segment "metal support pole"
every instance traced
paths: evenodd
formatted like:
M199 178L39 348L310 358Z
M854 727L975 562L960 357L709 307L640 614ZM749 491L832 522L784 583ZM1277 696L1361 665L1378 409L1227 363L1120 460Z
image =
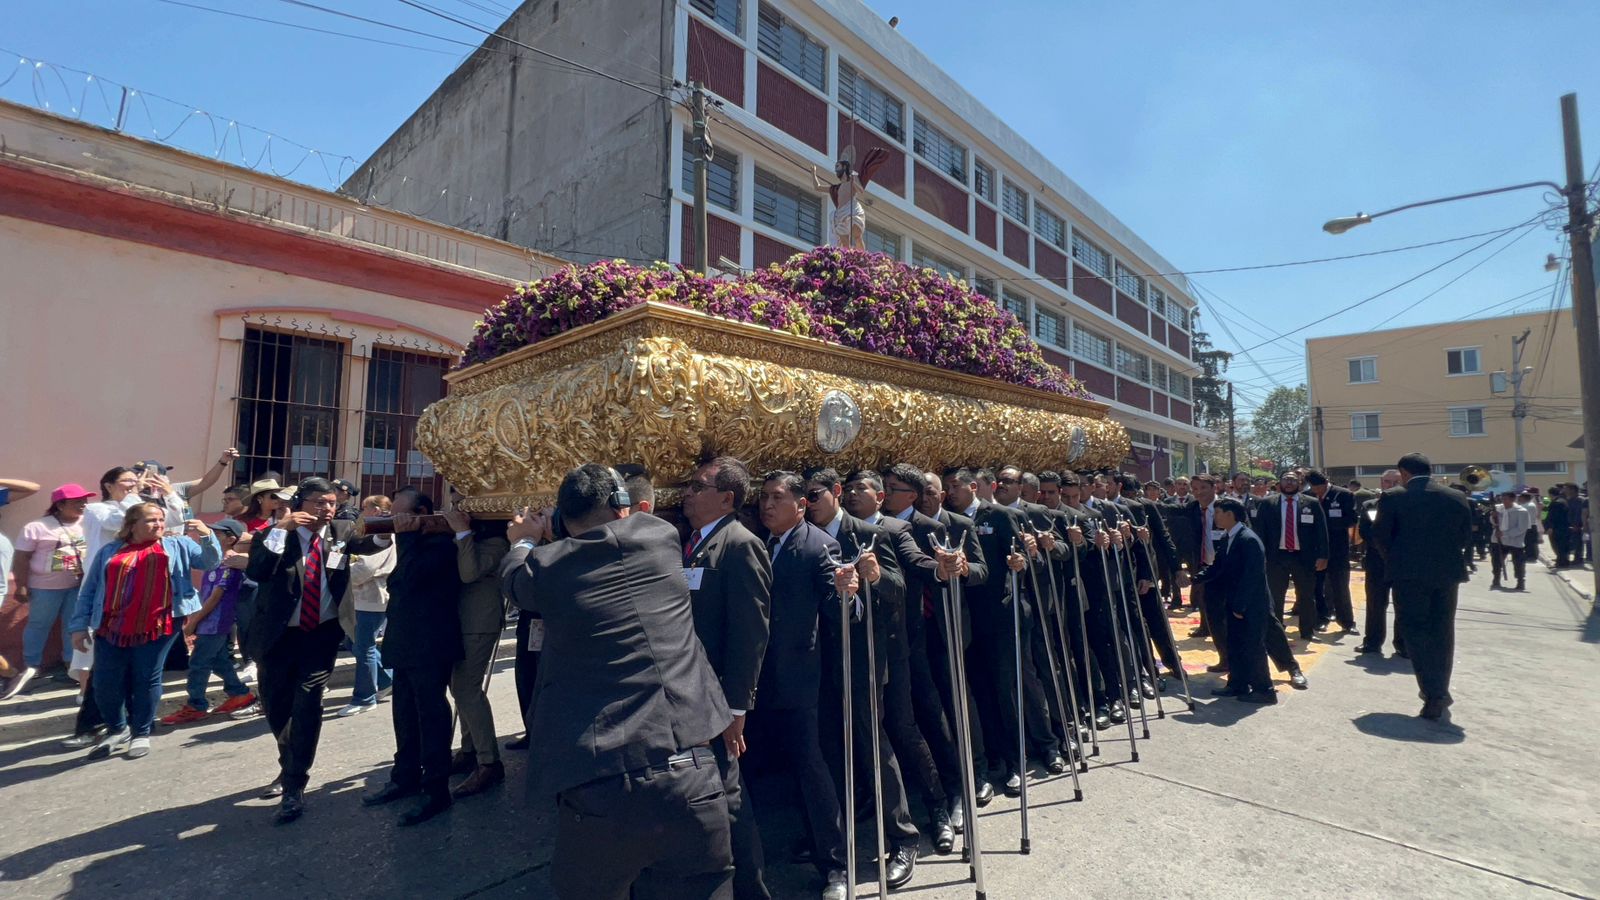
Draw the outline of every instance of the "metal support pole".
M1063 666L1059 666L1053 642L1055 638L1049 625L1051 618L1046 600L1042 598L1036 604L1037 627L1041 629L1041 638L1045 648L1053 692L1063 717L1063 730L1071 729L1069 740L1073 746L1079 744L1080 734L1075 690L1070 680L1070 673ZM1074 786L1075 800L1083 800L1083 795L1074 754L1069 751L1062 755L1068 764ZM1042 556L1041 560L1048 573L1051 588L1050 598L1057 598L1053 565L1048 556ZM1062 690L1061 678L1064 673L1068 678L1068 689L1065 695ZM1067 707L1067 694L1072 694L1072 707ZM1066 659L1067 648L1063 646L1061 659ZM1043 532L1035 532L1036 539Z
M1022 656L1022 631L1021 620L1020 573L1014 570L1010 574L1014 630L1014 650L1018 756L1020 792L1020 853L1025 855L1031 852L1028 813L1028 775ZM1013 552L1018 552L1014 542Z
M711 148L707 138L706 94L702 82L695 81L691 85L691 109L694 146L694 191L693 222L695 242L694 270L702 275L708 274L709 265L707 196L708 164L711 157Z
M1105 584L1108 606L1111 618L1113 641L1120 681L1124 681L1120 692L1122 696L1116 700L1124 705L1124 716L1130 744L1132 762L1138 762L1138 749L1132 722L1132 712L1126 708L1126 684L1127 662L1123 653L1123 631L1117 611L1120 602L1113 587L1110 562L1105 548L1098 548L1102 563L1101 571Z
M1073 548L1074 582L1079 603L1076 611L1080 627L1080 631L1087 651L1088 637L1086 622L1087 595L1082 580L1081 563L1075 548ZM1086 690L1090 695L1086 698L1092 720L1093 713L1093 680L1089 653L1085 652L1081 661L1081 666L1085 680ZM1089 730L1092 748L1092 755L1098 757L1100 753L1098 730L1091 720Z
M876 831L877 879L880 899L888 896L886 872L887 850L885 836L882 781L881 752L882 730L879 707L873 609L870 584L864 578L861 585L864 609L867 655L869 668L868 685L869 714L871 721L871 744L874 803L874 816Z
M985 900L986 896L976 798L976 778L971 739L971 723L968 717L968 688L966 682L964 663L965 633L961 626L962 588L960 577L956 576L949 581L943 591L946 615L945 638L953 701L952 708L962 772L965 825L963 832L963 857L969 864L969 879L974 882L976 900ZM941 543L938 548L951 553L960 552L959 548Z
M1583 415L1589 518L1592 528L1600 529L1600 316L1597 312L1595 275L1591 233L1594 223L1588 204L1580 137L1576 93L1561 96L1566 178L1566 194L1569 216L1567 228L1571 249L1571 275L1573 294L1573 317L1577 332L1579 381ZM1600 599L1600 564L1594 567L1594 596Z
M1148 715L1142 689L1144 673L1143 653L1135 645L1137 641L1130 616L1129 599L1136 592L1136 583L1131 584L1121 576L1125 570L1131 572L1131 568L1125 565L1120 550L1113 542L1112 553L1118 567L1119 579L1124 582L1118 596L1118 603L1125 618L1127 634L1134 657L1128 661L1129 669L1134 673L1133 695L1137 700L1143 739L1149 740ZM1142 626L1142 616L1137 609L1137 598L1134 597L1131 615L1137 615ZM1146 639L1144 652L1148 652L1149 644ZM1130 724L1133 712L1129 710ZM1129 578L1137 578L1131 573Z

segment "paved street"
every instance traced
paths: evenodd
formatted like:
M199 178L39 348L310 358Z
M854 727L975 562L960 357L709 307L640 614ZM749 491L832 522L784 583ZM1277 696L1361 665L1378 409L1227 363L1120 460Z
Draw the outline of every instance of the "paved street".
M1600 663L1600 625L1581 598L1540 565L1531 569L1527 594L1490 592L1486 570L1462 593L1453 728L1414 719L1420 704L1406 661L1354 655L1355 638L1334 637L1307 667L1312 689L1265 709L1199 695L1200 709L1189 714L1174 700L1132 765L1124 741L1108 741L1084 778L1086 800L1075 804L1066 778L1036 783L1030 791L1033 853L1019 856L1017 806L1001 797L982 817L989 898L1063 895L1192 897L1388 895L1474 897L1600 894L1600 873L1593 864L1600 810L1600 779L1591 761L1599 703L1592 688ZM387 711L326 723L305 820L285 829L270 825L271 804L254 796L273 771L273 747L260 720L159 731L150 758L86 764L41 732L63 726L61 703L41 691L0 720L0 799L9 824L0 835L0 894L12 897L416 897L544 897L549 818L523 789L524 756L511 755L509 785L500 793L459 803L449 815L414 830L396 829L393 809L362 809L356 795L384 773L392 744ZM907 896L930 899L971 897L964 866L953 858L926 857ZM809 870L773 863L770 882L781 897L813 896ZM515 705L507 672L495 678L494 695L503 718ZM348 661L330 693L330 711L348 696ZM782 860L787 839L781 833L769 842L769 859ZM870 864L863 862L861 895L874 892ZM1215 681L1202 675L1193 685L1203 695ZM792 817L769 812L781 832Z

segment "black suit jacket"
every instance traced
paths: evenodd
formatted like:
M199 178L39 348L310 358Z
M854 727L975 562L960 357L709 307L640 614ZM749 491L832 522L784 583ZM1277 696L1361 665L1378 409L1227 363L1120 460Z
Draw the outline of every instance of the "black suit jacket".
M1295 497L1296 520L1295 524L1298 550L1293 554L1296 560L1308 564L1330 557L1329 539L1326 515L1322 505L1315 496L1303 492ZM1256 502L1254 522L1250 525L1264 545L1269 560L1287 556L1287 552L1278 549L1283 527L1283 496L1279 494ZM1311 521L1307 522L1307 512Z
M1009 615L1009 569L1006 562L1022 532L1020 513L990 501L980 501L973 517L978 540L987 564L986 579L980 584L974 584L972 591L973 598L994 601L1005 605Z
M880 560L884 552L892 553L904 581L901 602L888 607L887 640L893 660L908 660L910 649L910 629L914 627L913 622L921 617L925 590L937 589L936 564L917 539L915 524L883 514L877 524L887 535L887 547L880 541L879 552ZM937 529L942 530L935 521L927 520Z
M1378 551L1373 541L1373 532L1378 506L1378 497L1374 496L1361 504L1358 519L1358 533L1365 547L1362 559L1362 566L1370 582L1387 583L1388 579L1382 553Z
M1326 520L1329 548L1329 558L1331 562L1339 562L1348 559L1350 546L1349 529L1357 524L1359 506L1353 493L1347 489L1330 484L1327 492L1320 500Z
M1195 575L1196 581L1207 585L1208 599L1214 591L1224 597L1229 614L1268 616L1270 608L1270 594L1266 575L1264 546L1260 538L1246 526L1230 539L1226 539L1214 562Z
M1201 568L1201 562L1204 519L1201 505L1197 499L1191 498L1185 501L1168 505L1165 518L1167 527L1179 561L1192 573Z
M988 577L988 566L982 546L979 541L975 524L971 518L940 508L936 520L946 528L949 544L965 554L968 566L968 574L960 581L963 588L984 584ZM966 602L966 596L963 592L963 602L959 612L964 643L970 645L972 630L970 602ZM947 623L942 603L936 603L935 616L941 624L942 633L948 636L951 632Z
M1391 583L1421 583L1436 586L1455 585L1468 579L1462 550L1471 538L1471 517L1467 498L1459 492L1425 477L1413 477L1402 489L1383 493L1378 500L1378 514L1372 529L1374 544L1384 557L1387 574Z
M391 668L450 663L463 657L459 608L461 585L454 535L413 533L396 534L396 565L387 580L389 602L385 610L387 619L382 646L382 660L385 668Z
M692 607L682 569L682 550L675 527L654 516L636 514L537 548L513 547L502 568L505 592L526 612L542 616L545 636L529 732L534 736L529 767L546 791L557 792L592 780L655 764L682 750L706 743L723 732L732 719L718 680L695 633Z
M903 567L908 577L908 584L905 614L907 635L914 643L922 630L927 613L924 607L924 597L931 598L934 615L938 615L940 592L943 584L937 577L934 545L945 541L948 532L945 524L912 509L910 520L898 520L908 525L920 558ZM885 516L887 522L892 517Z
M253 659L261 659L283 634L293 613L299 608L304 580L303 549L296 529L287 532L282 553L277 555L266 548L267 536L265 531L258 533L251 544L246 577L257 584L257 601L254 615L246 633L248 649ZM328 548L324 554L327 588L337 604L344 601L349 581L348 562L338 568L326 566L329 553L335 549L345 554L370 552L376 548L369 539L352 540L353 523L335 519L330 522Z
M837 538L842 558L854 558L860 549L873 542L880 569L880 580L870 586L878 685L886 683L893 642L904 637L903 630L897 634L892 630L898 621L903 629L906 582L894 546L895 538L884 529L843 512ZM823 646L825 665L834 684L842 683L842 662L839 658L839 631L841 610L838 605L824 611L824 621L831 636ZM852 674L858 689L866 684L860 673L868 671L865 615L851 623Z
M769 612L769 634L758 680L762 709L774 710L808 709L817 707L821 678L821 619L824 615L839 616L840 599L834 589L832 554L838 554L838 544L820 529L803 520L788 537L777 556L771 560L772 576Z
M709 536L699 542L684 564L686 571L699 570L699 587L690 591L696 632L721 683L729 707L747 711L755 707L761 666L769 638L769 607L773 573L766 545L732 515L719 522Z

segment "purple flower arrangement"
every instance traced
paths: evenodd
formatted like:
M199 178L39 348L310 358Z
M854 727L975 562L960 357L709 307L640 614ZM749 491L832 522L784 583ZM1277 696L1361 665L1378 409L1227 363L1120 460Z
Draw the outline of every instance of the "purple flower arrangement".
M882 254L824 246L734 280L713 280L665 262L641 268L619 260L568 268L520 288L486 313L463 354L462 367L480 363L647 301L657 301L862 350L1075 397L1090 397L1081 383L1047 362L1018 319L984 296L932 269L911 267Z

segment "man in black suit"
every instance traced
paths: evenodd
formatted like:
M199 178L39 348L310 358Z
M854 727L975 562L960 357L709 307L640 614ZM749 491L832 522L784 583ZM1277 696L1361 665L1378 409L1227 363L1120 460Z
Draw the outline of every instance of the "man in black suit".
M1387 615L1390 604L1392 587L1382 554L1376 551L1373 542L1373 526L1377 517L1378 495L1362 503L1358 524L1358 533L1365 549L1362 558L1362 566L1365 573L1365 638L1357 649L1357 653L1380 653L1387 633ZM1385 492L1398 488L1401 482L1399 470L1390 468L1382 473L1380 490ZM1396 653L1403 657L1407 656L1403 634L1399 624L1401 610L1396 606L1393 645Z
M769 636L768 609L772 577L771 561L765 545L738 520L737 511L743 507L751 476L745 464L731 457L719 457L699 467L687 485L682 498L682 512L688 526L684 562L697 633L722 686L733 719L722 740L713 744L723 775L735 862L734 895L741 900L770 897L763 878L764 857L755 818L743 785L738 760L745 750L744 728L747 714L755 706L760 669Z
M417 516L434 514L432 499L414 487L404 487L391 497L395 525L396 563L387 580L389 599L382 657L384 667L393 670L392 714L397 747L388 783L361 799L366 806L385 804L421 793L423 798L399 819L402 826L420 824L452 806L449 781L454 723L447 690L455 662L463 657L459 610L460 581L454 537L452 533L424 533L417 529Z
M282 798L274 819L279 825L297 820L304 812L303 794L315 756L322 720L322 696L344 633L338 622L338 608L349 582L348 554L371 551L375 546L353 539L353 522L333 519L339 504L334 486L323 478L302 481L284 518L252 542L246 576L259 585L256 609L247 634L249 656L258 662L258 692L272 733L277 740L280 772L262 796Z
M879 729L879 766L882 782L881 806L888 857L886 880L889 887L898 888L911 880L920 848L920 834L912 819L901 767L884 722L884 691L889 679L895 623L902 620L907 581L894 546L895 540L886 530L849 514L842 506L844 481L835 469L823 467L805 473L809 521L839 543L844 559L862 555L856 566L862 581L870 586L872 630L867 631L865 617L851 623L852 685L843 685L843 662L839 652L839 628L844 626L837 614L824 618L824 630L833 632L823 643L824 668L832 680L824 682L824 695L829 695L828 689L852 691L854 755L862 772L871 772L871 729ZM842 740L832 741L834 734L842 734L842 716L822 719L824 751L838 746L841 755L832 758L839 786L843 784L843 766L853 764L842 753ZM876 672L868 666L867 640L872 640ZM876 692L879 720L871 719L872 692ZM871 787L871 776L857 779L857 784ZM869 545L876 549L862 553ZM835 704L824 702L824 709Z
M1217 673L1228 672L1228 627L1231 619L1226 610L1224 597L1192 577L1215 562L1222 534L1214 522L1215 502L1218 498L1219 481L1214 475L1203 474L1190 479L1191 499L1174 509L1169 518L1169 526L1183 564L1191 576L1191 603L1200 610L1201 630L1211 637L1219 658L1218 663L1207 667L1207 671Z
M1460 584L1468 578L1461 550L1471 535L1471 513L1465 496L1430 479L1431 465L1423 454L1411 453L1398 460L1403 489L1380 495L1372 535L1393 583L1396 608L1404 611L1396 627L1402 629L1425 704L1419 715L1435 721L1447 716L1452 700L1449 690L1454 648L1454 622Z
M1327 563L1318 579L1319 589L1319 605L1319 617L1325 620L1331 617L1346 634L1359 635L1354 616L1350 588L1350 529L1357 521L1358 511L1354 495L1350 491L1332 484L1320 470L1310 470L1305 478L1310 494L1318 499L1324 513L1328 538Z
M991 767L996 763L1005 776L1004 789L1009 796L1020 796L1022 773L1019 769L1021 749L1017 746L1019 707L1028 728L1027 736L1035 755L1048 760L1057 754L1041 686L1036 678L1029 682L1025 667L1023 696L1018 698L1016 688L1016 639L1010 582L1013 571L1026 583L1027 554L1033 549L1033 538L1024 531L1021 513L980 498L983 472L959 467L945 472L946 506L974 521L985 558L990 560L986 582L974 585L968 593L974 634L967 668L980 711ZM1025 605L1022 613L1024 647L1031 646L1030 612ZM1027 594L1018 591L1024 605Z
M919 512L935 520L946 528L950 545L954 548L952 564L964 588L982 584L988 579L988 566L978 539L976 525L969 517L948 510L944 504L946 494L941 475L924 471L925 488L916 505ZM959 622L948 621L943 602L935 604L931 619L939 626L926 631L928 658L935 675L935 683L940 695L944 717L953 732L956 720L954 678L950 668L947 647L955 635L954 627L960 629L961 645L957 652L965 655L971 645L973 632L970 603L964 602L957 611ZM975 770L974 774L978 806L986 806L993 798L993 788L987 778L981 721L971 688L964 697L967 708ZM964 828L964 810L960 796L960 786L946 788L952 796L952 824L958 831Z
M1179 566L1178 554L1158 504L1139 496L1140 483L1135 476L1124 474L1120 481L1122 501L1132 511L1134 527L1143 529L1134 547L1135 556L1142 558L1152 582L1159 578L1176 576L1162 574L1176 572ZM1139 606L1152 642L1172 678L1179 680L1182 663L1160 597L1153 582L1150 587L1139 594Z
M806 520L805 482L794 472L776 471L765 474L759 504L761 523L768 530L767 549L772 569L769 638L759 677L760 710L755 714L762 733L771 737L770 751L784 760L779 770L795 778L811 843L811 858L826 881L824 900L842 900L846 895L846 839L838 792L821 743L819 724L823 661L821 621L840 618L843 600L856 594L860 580L855 567L834 568L833 560L840 550L837 542ZM842 713L831 708L823 714L839 719Z
M601 465L587 464L567 473L558 490L557 505L567 538L554 535L550 511L515 516L506 534L514 543L502 567L504 590L524 611L542 616L546 635L532 722L530 770L540 791L554 794L559 808L549 876L558 897L591 900L625 900L637 883L674 897L729 897L733 865L721 775L709 743L724 734L731 720L720 684L695 633L693 615L676 528L653 515L630 516L621 477Z
M1230 665L1227 687L1213 690L1214 695L1236 697L1245 702L1273 704L1278 701L1269 674L1264 636L1272 612L1265 572L1265 551L1261 541L1244 523L1246 511L1243 503L1231 497L1216 501L1212 509L1214 523L1225 536L1214 561L1196 575L1196 583L1206 585L1209 596L1222 598L1221 606L1230 620L1227 629Z
M1287 592L1292 581L1296 595L1294 610L1298 623L1300 639L1310 642L1314 637L1318 623L1315 601L1316 573L1325 569L1329 560L1329 544L1326 517L1321 503L1300 493L1301 484L1297 473L1284 473L1278 484L1279 495L1257 501L1255 509L1258 534L1266 548L1268 579L1274 602L1273 612L1282 620Z

